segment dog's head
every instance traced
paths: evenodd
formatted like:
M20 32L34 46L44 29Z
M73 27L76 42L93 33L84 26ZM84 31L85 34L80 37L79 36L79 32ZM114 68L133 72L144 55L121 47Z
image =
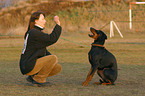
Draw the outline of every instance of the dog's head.
M94 40L101 41L105 41L107 38L106 34L100 30L97 30L91 27L90 30L92 33L93 34L89 34L89 37L93 38Z

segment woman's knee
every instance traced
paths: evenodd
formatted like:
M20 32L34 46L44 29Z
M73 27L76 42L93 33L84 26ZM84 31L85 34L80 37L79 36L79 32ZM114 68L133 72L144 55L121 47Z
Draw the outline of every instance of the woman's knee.
M58 63L57 56L55 55L49 55L42 58L47 58L47 62L51 63L50 62L53 64L57 64Z

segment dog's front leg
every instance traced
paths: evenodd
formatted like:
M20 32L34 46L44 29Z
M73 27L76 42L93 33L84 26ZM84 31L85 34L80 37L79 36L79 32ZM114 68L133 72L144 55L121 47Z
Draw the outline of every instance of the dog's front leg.
M94 75L95 71L92 74L91 73L92 72L92 66L89 73L88 74L86 79L86 81L84 81L82 84L83 86L87 86L89 82L92 80L93 75ZM90 75L91 74L91 75Z

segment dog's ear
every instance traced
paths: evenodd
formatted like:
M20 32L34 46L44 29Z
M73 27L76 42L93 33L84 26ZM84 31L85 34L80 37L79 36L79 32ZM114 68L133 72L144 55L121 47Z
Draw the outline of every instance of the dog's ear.
M95 29L92 27L90 27L90 31L94 33L95 33Z

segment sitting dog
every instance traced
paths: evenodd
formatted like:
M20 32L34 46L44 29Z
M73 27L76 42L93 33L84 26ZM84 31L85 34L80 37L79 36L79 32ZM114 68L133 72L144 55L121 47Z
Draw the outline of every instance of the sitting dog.
M88 84L91 80L95 72L97 71L98 76L99 74L100 82L96 82L93 84L109 85L114 85L114 83L117 78L117 63L115 58L114 55L107 50L106 50L104 46L103 46L107 37L104 32L100 31L102 30L97 30L91 27L90 30L93 34L89 34L89 38L90 37L94 39L94 43L93 41L91 49L88 54L90 65L91 63L91 69L89 73L90 74L88 74L85 82L83 82L83 86L87 86Z

